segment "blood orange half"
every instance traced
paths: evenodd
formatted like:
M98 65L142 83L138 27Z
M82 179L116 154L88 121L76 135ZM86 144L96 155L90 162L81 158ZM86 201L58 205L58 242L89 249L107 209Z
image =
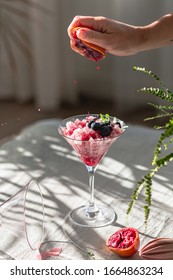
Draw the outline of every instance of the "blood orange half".
M140 244L139 234L137 229L133 228L122 228L114 233L107 239L106 244L109 249L116 254L121 257L129 257L133 255L138 251Z
M98 61L101 59L105 58L105 49L94 44L87 42L83 40L80 40L77 36L77 30L81 28L82 27L77 27L72 30L74 41L75 39L75 44L73 44L73 48L74 46L79 50L79 54L80 53L86 57L91 60Z

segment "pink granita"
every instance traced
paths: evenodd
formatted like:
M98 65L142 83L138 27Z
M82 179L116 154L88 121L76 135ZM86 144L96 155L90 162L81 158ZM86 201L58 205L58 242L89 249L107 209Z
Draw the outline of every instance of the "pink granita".
M95 117L91 116L84 119L82 120L76 119L74 122L70 121L66 123L66 127L62 128L63 134L64 136L72 138L76 140L80 140L87 141L91 139L101 139L103 138L98 131L94 131L94 130L88 127L88 124L90 120L91 122L94 118ZM115 124L111 127L113 128L108 138L111 138L119 136L123 131L122 128L120 128L119 124Z
M74 119L74 121L66 121L65 126L61 127L61 134L65 137L67 141L73 148L77 153L81 159L86 165L91 166L96 166L108 150L111 144L117 139L119 135L123 133L124 130L119 121L118 122L114 122L112 117L108 122L103 123L100 117L93 116L88 116L83 119L81 115L79 118Z

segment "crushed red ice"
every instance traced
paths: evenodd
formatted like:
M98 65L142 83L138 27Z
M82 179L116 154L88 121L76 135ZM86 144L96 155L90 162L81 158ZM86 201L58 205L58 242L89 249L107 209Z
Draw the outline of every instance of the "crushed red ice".
M88 122L94 119L94 117L92 116L88 116L88 117L82 120L76 119L74 122L70 121L66 123L66 127L62 128L63 134L64 136L72 138L72 139L86 141L98 139L103 139L103 138L98 131L94 131L94 130L88 127ZM118 124L114 124L113 129L111 133L107 138L113 138L119 136L123 132L121 128L120 128Z

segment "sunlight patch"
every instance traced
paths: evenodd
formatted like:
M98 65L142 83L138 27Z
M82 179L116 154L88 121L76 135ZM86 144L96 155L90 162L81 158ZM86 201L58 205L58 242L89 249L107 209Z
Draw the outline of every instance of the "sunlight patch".
M140 165L134 165L135 168L143 171L147 171L149 169L147 167Z
M42 138L45 140L55 142L59 142L61 141L57 138L49 136L47 136L47 135Z
M1 156L9 154L6 152L8 151L3 150L0 150L0 154Z
M64 147L53 144L51 144L50 147L51 148L55 150L60 151L65 153L69 152L69 149L65 148Z

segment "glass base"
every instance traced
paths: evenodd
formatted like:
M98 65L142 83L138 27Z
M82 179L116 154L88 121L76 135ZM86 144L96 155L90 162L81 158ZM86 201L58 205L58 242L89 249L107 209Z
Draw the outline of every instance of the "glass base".
M69 216L72 222L77 225L85 227L102 227L111 224L116 221L117 217L116 213L114 211L111 207L104 205L98 205L93 208L89 207L89 205L84 205L72 210L69 214Z

